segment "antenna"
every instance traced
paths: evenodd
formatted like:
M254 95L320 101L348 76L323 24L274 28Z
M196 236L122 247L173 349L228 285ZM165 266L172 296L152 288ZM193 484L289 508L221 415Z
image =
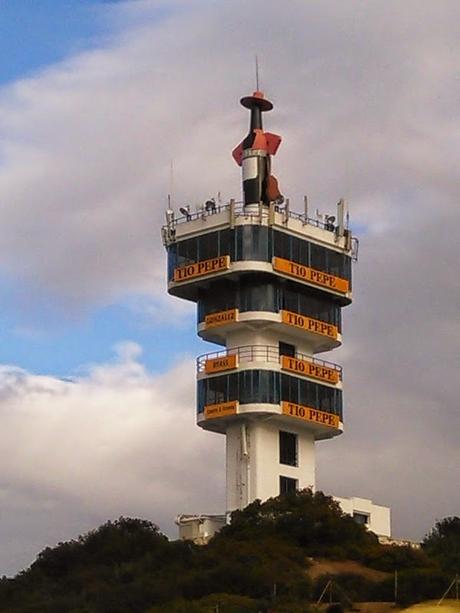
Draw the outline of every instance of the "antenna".
M259 91L259 68L258 57L256 53L255 58L255 67L256 85L256 91Z
M170 162L170 207L174 200L174 166L173 159L171 159Z

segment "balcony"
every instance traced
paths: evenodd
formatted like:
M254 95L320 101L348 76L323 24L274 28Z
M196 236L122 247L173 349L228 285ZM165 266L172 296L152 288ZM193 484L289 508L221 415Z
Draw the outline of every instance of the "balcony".
M317 441L339 435L342 431L342 369L336 364L299 353L294 356L281 355L277 347L266 345L248 345L202 355L197 358L197 424L206 429L222 433L233 423L237 423L242 417L249 419L271 419L283 426L308 429Z
M162 227L162 236L165 247L188 234L202 230L204 225L208 230L218 226L228 225L232 228L240 223L276 225L288 230L301 231L308 225L307 232L327 243L332 243L349 252L355 262L358 257L358 239L352 236L348 228L336 226L330 220L328 216L309 217L306 210L302 213L291 210L289 198L283 206L272 205L269 207L261 205L257 209L245 207L242 201L232 200L225 204L217 203L210 207L180 215L176 217L174 211L168 210L166 214L167 224Z
M168 245L168 293L196 302L201 294L211 291L214 283L221 282L224 276L227 282L234 283L243 282L248 275L264 277L265 282L277 283L286 280L300 292L313 292L344 306L350 303L352 298L352 261L349 253L333 242L326 244L317 242L308 235L291 234L280 228L248 223L231 227L207 228L182 238Z
M250 368L262 368L267 367L273 370L273 366L276 365L275 370L279 369L297 376L304 377L331 385L338 386L342 380L342 367L329 361L316 358L297 352L292 356L280 354L278 346L258 345L247 345L221 351L204 354L197 358L197 377L201 378L243 367Z

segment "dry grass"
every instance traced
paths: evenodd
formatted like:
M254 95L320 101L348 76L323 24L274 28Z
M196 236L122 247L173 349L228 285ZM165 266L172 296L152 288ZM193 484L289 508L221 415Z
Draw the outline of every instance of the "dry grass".
M437 601L428 601L414 605L404 610L405 612L418 613L460 613L460 600L451 600L445 599L441 605L437 606Z
M307 572L311 579L314 580L318 577L325 574L336 575L344 573L353 573L371 581L382 581L392 574L389 573L369 568L355 561L348 560L342 561L336 561L325 559L313 559Z

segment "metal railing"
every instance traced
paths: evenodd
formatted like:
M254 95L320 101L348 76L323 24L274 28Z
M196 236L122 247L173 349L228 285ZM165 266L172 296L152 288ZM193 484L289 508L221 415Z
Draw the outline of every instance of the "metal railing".
M260 211L245 210L244 201L234 201L224 204L216 204L215 207L209 210L201 210L177 217L171 212L167 225L163 226L164 231L173 229L178 225L199 219L204 219L225 211L229 211L233 207L235 217L249 217L260 218L261 214ZM286 205L276 205L273 210L277 213L282 213L288 218L296 219L306 224L331 231L336 229L328 223L323 221L305 216L305 214L289 210L289 204ZM268 217L269 213L269 209L266 205L260 208L263 217Z
M280 352L278 346L260 345L247 345L216 352L211 352L200 356L196 358L197 368L197 373L201 373L205 372L206 362L213 359L225 358L229 356L237 356L239 362L257 362L280 363L280 356L287 355ZM332 369L338 372L339 380L342 380L342 367L335 363L310 356L302 353L296 352L294 357L299 360L306 361L318 366Z
M305 225L310 225L331 232L334 236L335 241L341 238L345 238L345 250L351 253L352 261L357 261L359 242L357 238L352 236L351 231L348 227L348 223L343 227L336 226L328 216L324 216L325 221L319 218L308 217L306 206L304 213L291 211L288 198L283 205L276 205L272 203L269 207L261 204L254 210L245 206L243 201L232 200L225 204L214 204L212 208L205 208L176 217L174 211L169 208L166 212L167 223L161 229L163 244L167 247L176 240L176 226L199 219L205 220L223 212L228 211L228 222L233 229L236 218L252 219L252 222L262 223L263 219L267 219L270 226L274 223L274 213L282 214L282 224L286 225L291 218Z

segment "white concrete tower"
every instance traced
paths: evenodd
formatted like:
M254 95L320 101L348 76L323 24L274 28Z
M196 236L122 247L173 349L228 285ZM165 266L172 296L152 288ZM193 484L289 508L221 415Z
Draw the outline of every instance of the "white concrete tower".
M313 357L341 345L341 308L351 303L351 265L355 244L344 224L344 203L339 201L336 218L310 219L305 206L304 214L294 213L279 192L277 182L271 173L271 157L277 150L282 138L262 130L262 113L273 108L260 91L240 100L251 112L250 133L233 152L234 159L242 166L244 201L219 205L210 200L202 211L177 217L169 210L162 236L168 253L168 290L171 295L196 302L198 309L198 334L207 341L223 346L223 350L200 356L197 360L197 423L201 428L226 435L227 511L242 508L257 498L264 500L288 491L315 485L315 442L340 435L343 429L342 402L342 371L338 365Z

